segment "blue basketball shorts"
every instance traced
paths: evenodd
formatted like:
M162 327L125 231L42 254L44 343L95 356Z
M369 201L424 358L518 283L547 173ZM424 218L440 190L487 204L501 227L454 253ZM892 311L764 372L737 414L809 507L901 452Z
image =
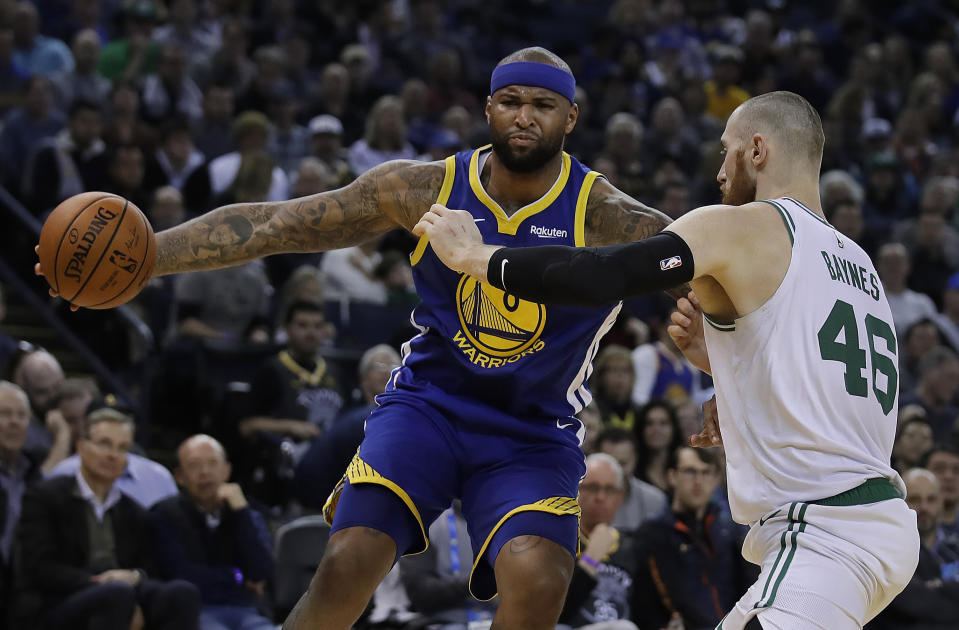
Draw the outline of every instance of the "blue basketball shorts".
M472 399L450 396L431 386L422 391L394 390L377 398L380 404L367 419L364 440L344 476L327 501L323 511L333 531L361 525L389 533L397 543L397 556L421 553L429 547L428 532L430 524L459 497L471 537L474 561L469 580L470 594L480 600L489 600L497 594L493 568L499 549L512 538L523 535L539 535L565 547L574 557L577 553L580 508L577 499L579 482L585 472L584 458L575 431L556 419L519 419ZM386 490L377 495L359 484L366 484Z

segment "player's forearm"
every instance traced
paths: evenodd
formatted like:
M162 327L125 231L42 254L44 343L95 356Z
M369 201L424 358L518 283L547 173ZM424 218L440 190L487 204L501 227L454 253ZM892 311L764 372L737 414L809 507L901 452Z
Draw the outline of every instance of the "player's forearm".
M639 242L601 247L578 248L561 246L551 246L527 248L501 248L489 253L488 274L490 284L520 298L538 302L593 306L608 304L629 296L664 290L687 282L693 278L693 261L689 249L677 235L667 232Z
M279 204L258 203L254 204L236 204L224 206L192 220L156 234L158 255L155 276L192 271L207 270L231 266L244 263L259 257L283 251L284 246L293 249L295 230L284 229L282 224L274 218Z

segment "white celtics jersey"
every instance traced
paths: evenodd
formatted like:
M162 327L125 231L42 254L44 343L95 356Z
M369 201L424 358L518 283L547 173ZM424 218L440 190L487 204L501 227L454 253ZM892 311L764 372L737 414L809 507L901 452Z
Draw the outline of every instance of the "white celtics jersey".
M873 263L861 248L800 203L787 197L768 201L780 214L793 243L790 266L779 288L762 307L730 323L706 316L705 336L716 390L720 425L727 456L729 498L734 520L748 525L791 501L812 501L834 496L875 477L888 477L904 495L904 484L889 464L895 434L898 402L897 345L891 312Z

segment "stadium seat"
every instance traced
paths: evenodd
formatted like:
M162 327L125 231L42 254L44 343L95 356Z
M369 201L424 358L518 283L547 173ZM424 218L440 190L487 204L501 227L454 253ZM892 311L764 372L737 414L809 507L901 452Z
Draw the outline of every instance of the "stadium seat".
M329 528L321 515L312 515L299 518L279 528L276 534L274 547L275 557L274 604L276 613L283 619L307 589L325 550L329 535Z

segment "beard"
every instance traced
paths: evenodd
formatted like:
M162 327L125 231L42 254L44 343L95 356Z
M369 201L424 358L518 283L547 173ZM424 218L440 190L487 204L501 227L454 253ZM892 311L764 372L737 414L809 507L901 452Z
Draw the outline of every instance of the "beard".
M740 151L736 157L736 168L734 177L731 179L727 179L725 188L722 189L722 204L737 206L755 201L756 197L756 181L749 178L745 163L744 152Z
M544 135L538 143L522 152L518 152L509 145L509 134L500 134L491 128L491 140L492 148L499 160L508 170L519 173L532 173L542 168L562 150L566 134L561 130L552 137Z

